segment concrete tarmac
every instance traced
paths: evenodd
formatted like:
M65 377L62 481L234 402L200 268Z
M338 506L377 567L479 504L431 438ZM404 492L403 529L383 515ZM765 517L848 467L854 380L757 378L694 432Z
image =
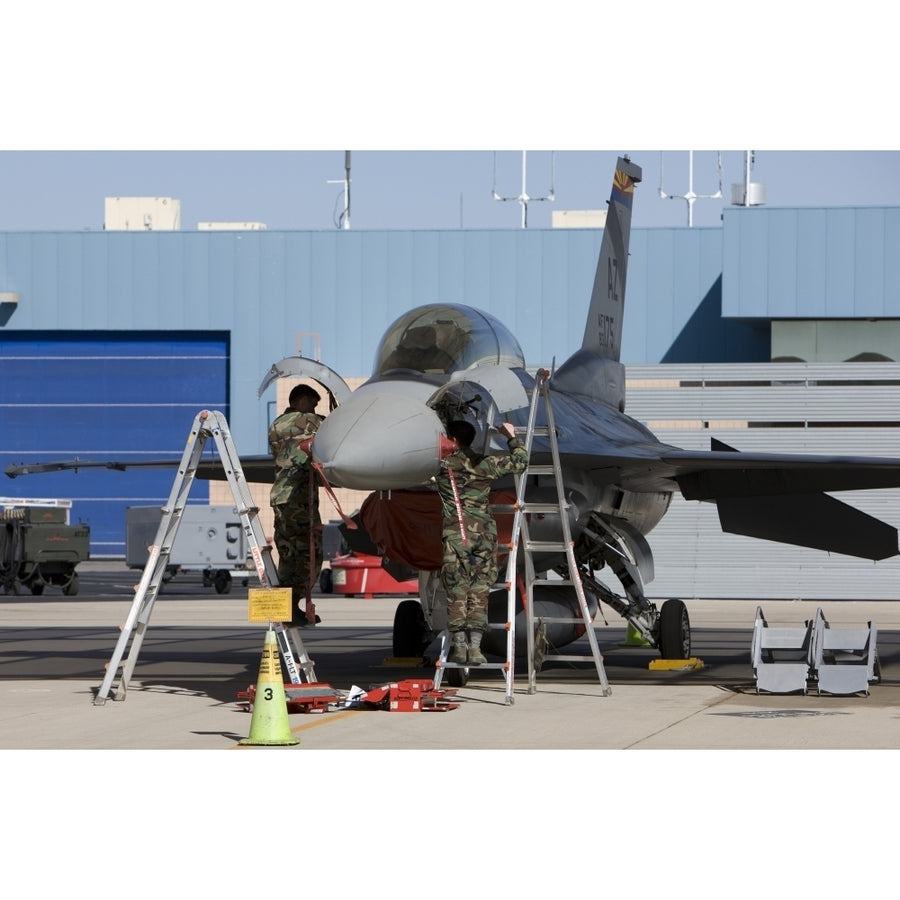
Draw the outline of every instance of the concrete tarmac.
M42 596L0 594L0 762L5 763L8 818L4 837L12 883L38 877L44 890L69 888L72 874L93 859L92 889L130 890L146 897L176 885L182 893L241 895L272 890L284 857L300 863L299 884L306 893L379 895L413 879L441 898L461 889L447 861L465 855L464 881L489 894L522 888L528 896L558 891L561 884L597 879L605 890L666 892L679 899L731 891L748 852L760 877L801 878L808 887L842 892L857 888L861 865L874 884L892 879L893 834L878 824L900 801L895 773L900 739L900 602L822 603L831 624L853 626L876 620L883 679L865 696L757 695L750 663L750 637L757 604L773 625L800 625L818 606L809 602L688 601L695 653L704 668L665 672L648 668L655 652L621 646L626 630L614 616L597 632L612 693L605 697L592 663L553 664L542 669L533 695L520 666L511 705L498 671L477 672L451 697L456 709L406 713L364 708L287 714L293 745L244 746L253 719L237 696L257 682L266 626L248 622L247 590L239 583L220 596L194 573L181 573L167 585L154 606L125 699L94 703L142 574L115 563L89 561L79 566L81 589L74 598L49 587ZM315 597L323 623L302 632L317 678L342 694L406 679L432 680L433 665L389 665L396 597ZM456 837L491 830L483 846L457 851ZM165 865L134 868L148 848ZM835 844L840 848L822 866L808 865ZM54 834L53 865L47 866L47 827Z
M79 565L81 590L74 598L48 587L43 596L0 595L0 749L155 749L268 751L353 750L621 750L897 749L900 745L900 602L688 601L694 635L694 654L704 662L703 670L651 671L647 665L656 653L620 646L625 632L615 617L598 634L612 693L605 697L592 664L554 664L539 675L536 693L528 694L524 664L517 673L513 704L507 704L504 679L497 670L471 671L470 682L445 698L459 706L439 711L401 712L363 708L289 714L289 727L298 744L275 748L240 745L249 734L251 718L237 694L256 684L266 625L248 623L246 589L237 581L229 595L218 595L193 573L178 574L156 601L125 700L94 701L141 575L115 562L90 561ZM750 665L750 637L757 604L772 625L800 625L821 606L832 625L858 626L876 621L882 678L867 695L757 694ZM344 696L354 685L366 690L405 679L433 679L433 666L391 664L391 627L398 598L324 595L315 598L323 623L301 633L316 667L315 678Z

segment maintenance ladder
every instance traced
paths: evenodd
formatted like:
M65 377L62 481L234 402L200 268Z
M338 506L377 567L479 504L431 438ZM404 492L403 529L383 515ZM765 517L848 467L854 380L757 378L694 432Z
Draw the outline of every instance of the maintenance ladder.
M240 460L234 449L226 420L222 412L202 410L195 418L174 483L131 608L101 685L94 700L94 705L104 705L107 699L124 700L148 626L154 603L158 597L178 529L206 442L213 436L238 511L245 536L263 588L278 586L277 571L259 521L258 508L254 504L241 467ZM277 641L292 683L300 683L302 674L308 682L315 682L314 666L303 644L298 628L287 628L281 623L273 623ZM118 674L118 685L113 686Z
M525 576L523 605L525 609L527 627L528 693L535 694L537 674L544 661L594 661L604 696L611 693L575 557L568 516L569 504L566 500L555 426L549 394L549 371L541 369L536 375L523 442L530 461L523 473L514 476L516 496L506 572L507 620L503 626L507 633L507 656L503 663L487 663L477 666L478 670L490 669L501 670L506 682L505 705L514 704L516 598L518 585L517 559L520 543L523 551ZM574 587L578 599L580 616L575 617L535 617L534 612L534 588L537 584L555 588ZM591 646L591 656L546 653L545 639L546 625L554 623L583 624ZM530 513L558 513L562 531L562 540L557 542L535 541L530 538L527 519ZM533 559L534 552L562 551L566 553L569 579L537 579ZM557 494L557 503L536 503L525 500L528 475L553 475ZM436 664L435 689L439 688L445 669L462 669L477 668L447 661L451 643L450 633L446 628L441 634L441 650ZM530 462L534 435L547 436L551 447L552 465L537 465ZM545 405L547 426L537 426L537 408L542 399Z
M545 661L593 661L605 697L611 692L574 552L569 516L570 504L566 498L555 423L549 391L549 371L542 369L536 375L524 440L530 463L523 473L515 476L516 502L508 567L511 597L514 593L517 553L520 542L524 558L526 627L528 670L528 694L536 693L537 675ZM534 608L534 586L553 588L573 587L577 596L579 616L536 616ZM582 625L590 644L591 655L579 655L548 652L546 626L554 623ZM529 514L558 514L562 535L560 541L535 541L529 534ZM565 551L569 578L537 578L533 554ZM525 496L529 476L552 475L557 495L555 503L529 502ZM532 442L535 435L547 436L551 451L551 463L545 465L531 464ZM543 400L547 425L536 426L538 403Z

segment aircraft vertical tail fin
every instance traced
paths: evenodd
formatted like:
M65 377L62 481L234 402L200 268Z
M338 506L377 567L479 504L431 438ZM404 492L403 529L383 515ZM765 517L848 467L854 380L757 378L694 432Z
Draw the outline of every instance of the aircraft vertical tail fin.
M620 359L626 280L634 187L642 178L641 168L631 163L627 157L620 157L617 162L588 313L582 345L551 377L550 385L557 390L585 395L625 412L625 374Z
M642 180L642 170L625 156L617 160L608 207L607 216L582 345L582 350L592 350L598 357L618 361L620 357L625 292L634 190L634 185Z

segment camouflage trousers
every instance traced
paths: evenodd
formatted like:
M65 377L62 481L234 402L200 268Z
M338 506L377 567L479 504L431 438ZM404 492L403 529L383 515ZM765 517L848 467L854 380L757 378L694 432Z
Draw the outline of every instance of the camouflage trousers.
M488 619L488 598L498 574L496 524L492 521L473 523L467 522L466 537L468 542L463 543L458 522L445 525L443 532L443 556L441 581L447 595L448 628L452 632L462 630L486 631Z
M299 617L298 607L304 610L308 587L311 592L319 577L323 559L322 531L318 511L314 511L312 530L309 510L304 508L299 509L291 504L274 505L274 541L279 557L277 572L279 585L292 588L292 608L294 612L292 620ZM310 558L310 535L312 531L314 558Z

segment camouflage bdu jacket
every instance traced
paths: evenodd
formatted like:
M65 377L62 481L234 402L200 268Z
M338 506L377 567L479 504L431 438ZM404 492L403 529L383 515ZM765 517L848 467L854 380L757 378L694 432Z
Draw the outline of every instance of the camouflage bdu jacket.
M511 453L507 456L481 456L470 449L459 449L450 454L443 462L441 471L436 480L442 505L442 513L446 529L452 524L458 528L458 514L451 481L447 471L452 471L456 484L463 516L467 526L475 526L472 530L479 530L478 523L493 521L488 502L492 482L503 476L524 471L528 462L528 455L521 441L514 437L507 442Z
M276 472L270 495L271 506L281 506L291 501L296 504L307 505L309 470L309 456L301 447L302 442L314 436L322 419L318 414L293 411L289 409L273 421L268 433L269 448L275 462ZM298 491L296 497L291 496L298 487L302 487L303 491ZM313 495L317 499L317 491Z

